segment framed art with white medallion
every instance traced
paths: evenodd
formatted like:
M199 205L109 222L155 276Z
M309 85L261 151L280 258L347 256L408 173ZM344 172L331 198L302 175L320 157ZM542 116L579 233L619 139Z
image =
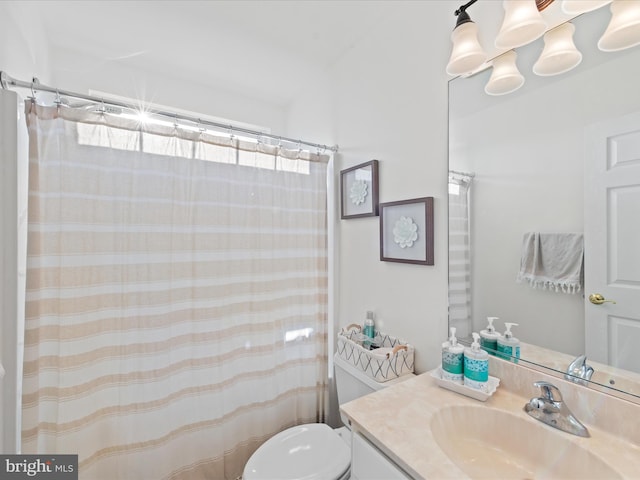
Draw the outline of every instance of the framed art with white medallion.
M414 199L384 203L380 203L380 260L384 261L426 265L434 265L434 240L433 197L423 197Z
M341 219L347 219L373 216L377 216L379 212L378 197L379 190L378 183L378 160L371 160L371 161L357 165L341 171L340 178L341 202Z

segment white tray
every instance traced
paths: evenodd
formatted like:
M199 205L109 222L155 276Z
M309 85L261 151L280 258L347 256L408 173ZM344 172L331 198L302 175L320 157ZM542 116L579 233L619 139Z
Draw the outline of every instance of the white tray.
M481 401L486 401L496 390L499 384L499 379L495 377L489 376L485 391L476 389L448 380L442 378L442 370L440 366L430 372L431 376L435 379L437 384L441 387L461 394Z

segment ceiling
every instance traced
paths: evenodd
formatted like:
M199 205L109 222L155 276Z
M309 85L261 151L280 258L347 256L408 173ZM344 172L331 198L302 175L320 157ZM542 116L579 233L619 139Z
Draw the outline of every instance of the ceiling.
M294 1L289 0L129 1L44 1L31 1L34 11L41 19L54 59L56 49L76 51L103 61L118 62L134 67L186 79L247 95L270 99L276 105L285 105L294 98L305 81L319 76L372 31L383 26L385 18L397 11L402 2L366 0L316 0Z

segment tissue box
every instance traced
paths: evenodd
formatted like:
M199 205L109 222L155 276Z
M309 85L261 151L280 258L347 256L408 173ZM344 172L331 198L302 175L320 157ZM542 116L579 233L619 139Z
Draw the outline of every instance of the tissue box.
M363 371L367 376L378 382L385 382L399 377L414 372L414 347L391 336L383 333L377 334L373 342L378 348L370 350L366 349L361 345L362 334L357 330L348 330L342 329L338 335L337 344L337 355L359 370Z

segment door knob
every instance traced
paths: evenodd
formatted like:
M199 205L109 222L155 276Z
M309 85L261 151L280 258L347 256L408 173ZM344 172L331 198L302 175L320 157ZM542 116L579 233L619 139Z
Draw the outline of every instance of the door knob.
M610 302L616 304L616 302L612 300L606 300L603 295L602 295L598 293L593 293L595 294L590 294L588 298L591 303L596 305L600 305L606 302Z

